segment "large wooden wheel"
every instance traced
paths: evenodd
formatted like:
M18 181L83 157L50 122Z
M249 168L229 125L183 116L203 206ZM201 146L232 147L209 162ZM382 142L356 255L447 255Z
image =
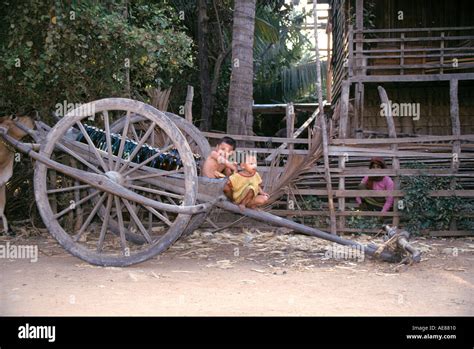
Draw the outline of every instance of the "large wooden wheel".
M184 136L165 114L146 104L128 99L110 98L86 104L70 112L51 129L41 150L41 154L61 164L102 176L137 194L141 200L126 199L118 193L111 192L63 173L58 173L40 162L35 163L35 195L39 210L45 224L50 232L66 250L92 264L112 266L126 266L144 261L167 249L183 233L193 215L181 213L178 207L195 205L197 193L197 171L192 152ZM175 174L181 175L183 190L179 193L147 184L146 179L155 179ZM140 151L151 139L154 133L165 134L169 145L145 159L139 159ZM152 168L161 154L175 148L179 156L182 166L168 171ZM145 204L141 198L162 201L164 208L160 210ZM105 135L101 141L94 139L93 130L103 130ZM141 131L136 131L132 116L140 116ZM120 120L125 121L112 132L110 127ZM135 135L135 139L129 139L130 131Z
M204 161L211 152L211 148L208 141L202 134L198 128L185 119L175 114L168 112L163 113L175 124L185 137L193 153L199 156L198 164L201 167ZM145 119L141 116L137 115L133 115L130 121L134 125L134 129L130 130L128 136L133 139L140 136L146 131L147 127ZM185 236L198 229L208 216L209 212L197 214L192 217L182 235ZM149 144L156 147L167 147L171 142L167 134L157 129L150 138L148 145ZM122 129L126 121L124 117L111 125L111 132L117 132ZM130 235L126 237L130 239L138 243L143 239L139 236L134 235ZM115 222L111 223L115 226Z

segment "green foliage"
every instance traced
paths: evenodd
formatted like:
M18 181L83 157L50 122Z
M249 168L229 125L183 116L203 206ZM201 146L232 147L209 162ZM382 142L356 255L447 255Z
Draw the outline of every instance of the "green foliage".
M192 65L191 48L193 43L188 36L181 32L177 13L166 5L147 4L143 1L129 1L128 9L121 3L86 0L68 5L63 2L54 3L33 0L26 2L1 1L2 11L0 18L5 35L0 42L0 104L1 112L7 112L23 106L33 107L48 115L56 104L65 101L79 103L112 96L127 96L128 89L126 75L129 70L131 94L142 93L147 86L166 88L174 83L187 67Z
M346 220L346 224L348 228L361 229L361 230L368 229L372 229L381 228L382 224L381 220L377 217L350 215L352 216L348 216ZM350 208L351 211L354 211L354 208Z
M256 13L256 18L254 52L254 71L255 77L254 94L256 102L278 102L294 100L306 93L314 87L316 79L313 59L307 53L312 47L310 42L300 29L309 13L296 13L291 5L285 5L277 10L270 4L262 4L257 6Z
M316 196L304 196L297 202L297 206L295 206L295 209L299 209L309 211L322 211L324 202ZM315 227L323 227L327 225L326 218L325 216L313 216L307 216L299 218L294 219L302 224Z
M406 221L406 227L411 233L418 234L424 230L447 230L453 220L457 219L462 208L462 202L460 198L452 196L448 197L430 197L429 192L437 190L446 190L450 189L451 178L445 177L421 176L403 176L401 186L406 193L403 200L405 208L403 211L403 217Z

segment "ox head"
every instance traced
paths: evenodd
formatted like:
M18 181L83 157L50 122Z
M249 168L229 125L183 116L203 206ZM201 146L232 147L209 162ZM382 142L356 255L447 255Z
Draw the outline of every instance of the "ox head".
M17 124L21 124L30 129L33 129L35 125L35 120L37 120L38 116L37 112L33 112L33 113L21 115L14 114L6 116L0 117L0 126L5 128L8 130L8 134L13 137L17 139L21 139L23 137L27 135L27 133L19 127L18 128Z

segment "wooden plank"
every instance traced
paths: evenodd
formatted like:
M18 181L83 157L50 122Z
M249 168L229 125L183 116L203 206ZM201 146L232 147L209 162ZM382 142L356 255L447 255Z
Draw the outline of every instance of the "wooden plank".
M393 139L389 138L358 139L357 138L341 139L334 139L330 141L332 145L346 144L361 145L366 144L370 145L377 144L401 144L420 143L431 142L454 141L470 141L474 142L474 134L466 134L468 135L446 136L430 136L410 137Z
M443 40L450 41L473 40L474 36L468 35L464 35L462 36L452 36L443 38L439 37L432 36L418 37L411 37L403 39L407 42L411 42L434 41L439 41ZM364 43L368 43L372 42L377 43L383 43L400 42L402 39L394 37L396 38L382 38L366 39L360 40ZM358 42L357 38L354 42Z
M377 197L385 197L389 195L396 197L404 197L404 190L395 190L391 191L381 190L373 191L375 190L334 190L333 193L335 197L358 197L362 196ZM436 191L432 191L428 196L435 197L448 197L452 196L463 197L474 197L474 190L438 190ZM323 189L295 189L293 194L302 195L308 195L327 196L327 190Z
M418 32L449 31L457 31L474 30L474 26L464 26L462 27L429 27L411 28L407 28L385 29L357 29L356 32L369 33L388 33L411 32Z
M273 154L274 148L260 148L242 147L238 147L237 151L249 151L259 153L268 154L266 153ZM280 150L280 154L285 154L287 155L291 153L294 154L302 155L306 155L309 151L307 150L296 149L291 151L287 149L283 149L285 150Z
M389 75L389 79L387 76L365 76L367 75L354 76L350 78L350 82L387 82L388 79L391 82L415 82L438 81L448 81L454 78L461 81L466 80L474 80L474 73L455 73L451 74L427 74L425 75L421 74L399 75Z
M397 58L431 58L454 57L472 57L474 53L460 53L446 54L443 52L447 49L443 49L442 53L436 54L425 54L422 52L419 54L408 55L404 54L392 55L373 55L371 54L366 57L369 59L374 59L378 58L382 59ZM408 49L404 48L404 52L408 52ZM441 62L440 65L445 65L445 63ZM399 66L404 66L401 62ZM369 51L369 53L373 53L373 51ZM398 50L394 52L399 52ZM435 50L439 50L441 49L437 49Z
M335 178L346 177L359 177L379 175L390 176L417 176L421 175L426 176L436 176L445 177L450 176L470 178L474 178L474 173L453 173L451 169L442 170L440 169L401 169L395 172L393 169L377 170L371 170L367 168L346 168L345 170L333 168L331 168L331 176ZM307 175L302 178L320 178L324 175L321 174L323 170L317 167L315 167L307 171ZM259 172L265 173L271 171L271 167L263 166L259 166ZM274 168L273 171L279 172L283 172L285 168L281 167L282 168Z
M331 214L327 211L312 211L288 210L272 209L270 212L277 215L284 216L300 216L304 217L311 216L328 216ZM342 212L337 210L336 215L345 217L348 216L362 216L385 217L393 217L401 214L393 212L387 212L383 213L378 211L346 211Z
M422 47L405 48L404 52L435 52L440 51L440 48L435 47L435 48L426 47L420 46ZM386 53L399 52L399 49L390 49L386 48L388 49L370 49L362 50L363 55L364 54L381 53ZM449 51L454 51L458 52L460 49L460 47L445 47L443 50L444 52ZM469 51L474 50L474 47L462 47L462 51ZM390 56L372 56L371 54L370 58L377 58L375 57L381 58L388 57ZM412 56L415 57L420 57L420 55L415 55L417 56Z
M442 65L438 63L426 63L424 64L407 64L403 66L399 65L369 65L364 69L373 71L376 70L398 70L402 68L409 69L426 69L443 68L447 68L454 69L453 64L444 64ZM473 68L474 64L459 61L457 69L464 69ZM392 73L396 75L396 72ZM387 73L383 75L388 75Z
M412 151L395 150L385 149L361 148L352 147L334 146L329 146L329 155L334 156L338 156L342 155L346 153L350 156L360 157L369 156L369 158L371 153L373 157L374 156L387 157L397 156L395 157L414 158L422 158L445 159L452 159L453 156L451 152L449 153L420 152ZM465 154L459 154L458 158L470 159L474 159L474 155L463 153Z
M215 139L219 139L224 136L228 136L234 138L232 139L239 140L260 142L281 143L304 144L308 144L308 141L305 139L288 138L278 137L260 136L240 135L229 135L224 133L208 132L201 132L205 137Z

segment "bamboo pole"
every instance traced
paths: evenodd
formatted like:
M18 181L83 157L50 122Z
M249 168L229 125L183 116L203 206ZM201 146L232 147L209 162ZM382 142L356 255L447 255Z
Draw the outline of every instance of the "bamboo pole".
M336 220L333 197L328 153L328 138L326 122L324 111L324 103L322 95L321 68L319 53L317 25L318 21L317 16L317 0L313 0L313 6L314 28L315 44L316 66L317 80L316 87L318 100L320 113L319 114L319 121L322 135L323 151L323 155L325 167L325 177L328 194L328 204L330 212L330 226L332 235L337 233Z

